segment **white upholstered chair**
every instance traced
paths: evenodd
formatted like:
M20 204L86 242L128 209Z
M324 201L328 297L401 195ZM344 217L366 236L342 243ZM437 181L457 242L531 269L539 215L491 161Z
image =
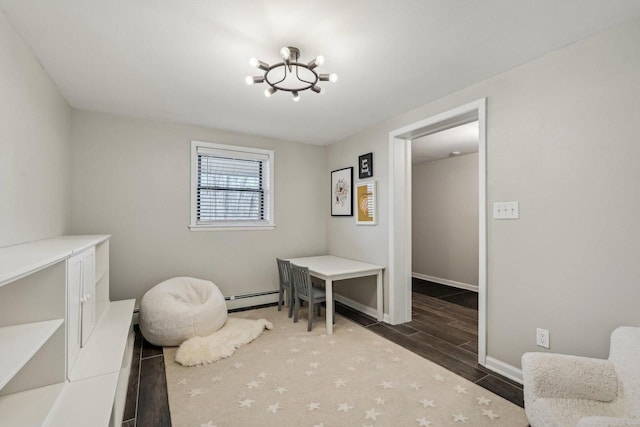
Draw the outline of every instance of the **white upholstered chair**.
M525 408L531 427L640 427L640 327L620 327L613 331L611 337L610 354L607 360L547 353L526 353L522 356Z

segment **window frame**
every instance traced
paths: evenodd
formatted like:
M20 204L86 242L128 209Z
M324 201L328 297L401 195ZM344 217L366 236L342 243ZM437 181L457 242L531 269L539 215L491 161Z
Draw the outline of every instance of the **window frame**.
M274 186L274 151L250 147L238 146L193 140L191 143L191 171L190 220L189 229L192 231L221 231L244 230L272 230L275 228L274 211L274 201L275 197ZM219 152L222 157L232 151L235 155L245 153L248 160L254 160L256 155L268 157L268 177L263 177L263 181L268 186L262 191L267 200L268 217L264 220L222 220L203 223L198 223L197 214L198 180L198 148Z

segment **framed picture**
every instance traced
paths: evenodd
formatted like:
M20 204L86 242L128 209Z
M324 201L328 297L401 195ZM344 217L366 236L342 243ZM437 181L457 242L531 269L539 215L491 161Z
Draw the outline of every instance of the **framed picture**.
M359 169L359 179L365 179L373 177L373 153L368 153L360 156L359 157L358 165Z
M377 225L376 186L376 181L373 180L356 183L356 205L357 207L356 224L361 225Z
M353 167L348 167L342 169L331 171L331 216L353 216L353 204L352 200L353 188Z

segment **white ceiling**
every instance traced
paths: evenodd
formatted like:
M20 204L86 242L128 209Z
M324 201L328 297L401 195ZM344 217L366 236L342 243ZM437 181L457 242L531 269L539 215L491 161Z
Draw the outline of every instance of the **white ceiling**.
M245 1L237 0L0 0L0 5L73 107L132 116L194 124L322 145L335 142L385 118L396 115L572 43L621 22L640 16L640 0L402 0L325 0L321 1L265 0ZM308 61L320 53L327 59L319 71L339 73L339 82L325 84L326 94L302 93L300 103L293 103L289 94L278 93L267 100L260 86L246 86L243 78L253 72L247 60L254 55L266 62L276 62L280 47L287 45L300 47L302 60Z
M478 120L470 123L451 128L419 138L417 138L411 141L411 152L412 164L416 164L449 158L453 156L452 152L459 152L459 156L478 152L479 140L479 127Z

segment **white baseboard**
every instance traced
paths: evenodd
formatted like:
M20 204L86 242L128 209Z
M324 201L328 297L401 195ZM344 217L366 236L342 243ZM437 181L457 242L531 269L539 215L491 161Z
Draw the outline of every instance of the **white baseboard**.
M491 357L487 355L485 367L503 376L508 378L521 384L523 383L523 377L522 370L506 363Z
M469 284L465 283L437 277L423 274L419 273L413 272L412 277L432 282L454 287L471 291L478 292L478 285Z
M273 303L277 303L279 294L277 292L272 294L262 295L240 298L236 298L232 300L227 300L226 302L228 310L233 309L243 308L256 306L260 305Z
M377 318L377 309L365 305L346 297L333 293L334 300L352 308L357 311L359 311L372 317L375 319ZM384 323L389 323L389 315L384 312L383 319Z

